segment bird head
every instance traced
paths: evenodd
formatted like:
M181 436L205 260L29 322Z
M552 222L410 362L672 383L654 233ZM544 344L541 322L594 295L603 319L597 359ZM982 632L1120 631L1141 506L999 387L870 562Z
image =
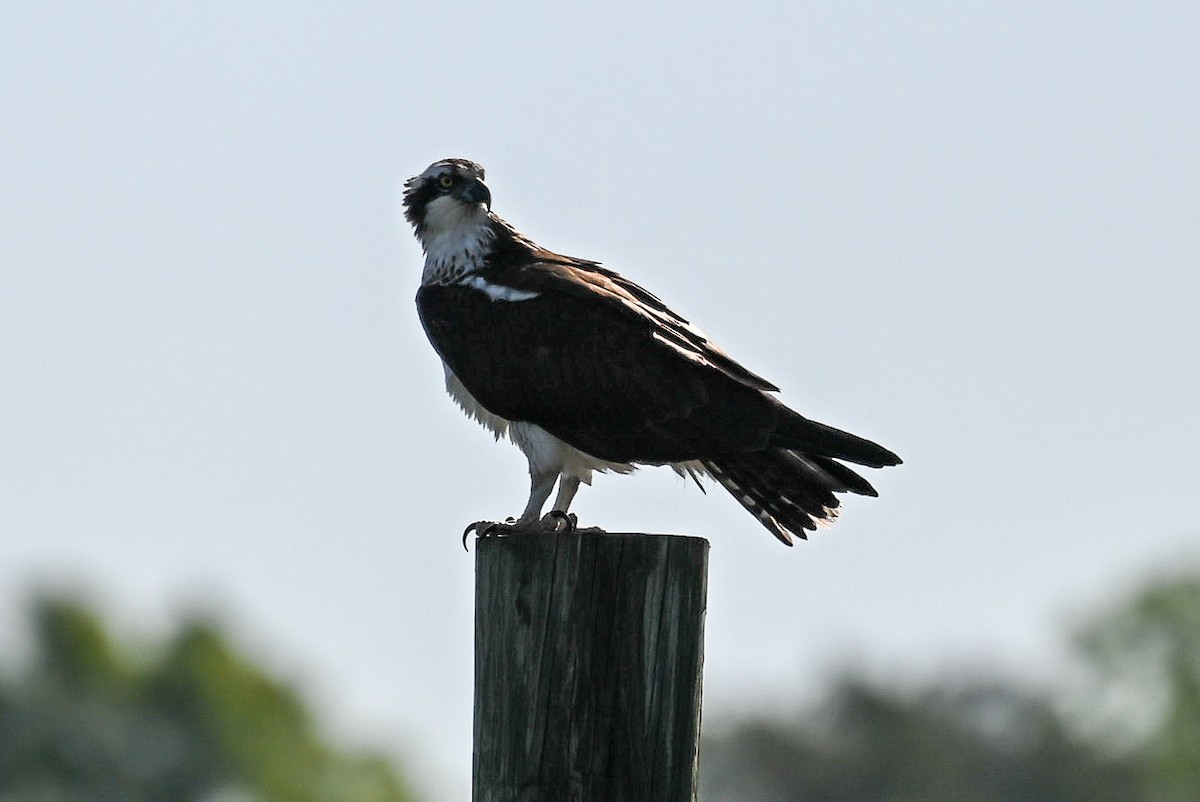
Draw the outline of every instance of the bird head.
M420 174L407 180L403 202L406 217L422 240L435 236L442 230L482 221L490 209L491 199L490 191L484 183L484 167L465 159L450 158L435 162Z

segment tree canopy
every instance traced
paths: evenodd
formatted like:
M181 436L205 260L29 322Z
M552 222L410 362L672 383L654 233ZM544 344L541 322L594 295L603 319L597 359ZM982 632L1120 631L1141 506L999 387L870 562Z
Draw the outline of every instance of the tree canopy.
M324 738L297 694L235 652L213 624L200 620L187 621L148 659L136 659L116 643L97 616L82 604L62 598L43 598L34 606L34 657L28 664L12 668L0 683L0 800L20 802L411 802L415 799L395 768L383 756L340 750Z
M700 799L705 802L905 802L942 799L958 802L1138 802L1171 802L1200 799L1200 575L1156 580L1088 621L1074 634L1084 682L1055 696L998 676L935 678L919 689L903 689L866 680L851 672L836 680L819 704L782 715L745 719L723 728L707 723L701 755ZM329 742L296 692L236 652L213 623L192 619L148 650L133 650L114 639L96 614L77 601L47 596L33 606L33 657L0 673L0 801L20 802L412 802L416 799L393 764L381 755L342 749Z
M920 800L954 800L958 802L1104 802L1178 802L1200 799L1200 576L1184 576L1153 581L1110 609L1099 612L1073 635L1085 681L1054 694L1033 691L1004 677L935 678L919 690L903 690L850 675L841 677L818 705L783 716L759 716L707 735L701 751L701 802L906 802Z

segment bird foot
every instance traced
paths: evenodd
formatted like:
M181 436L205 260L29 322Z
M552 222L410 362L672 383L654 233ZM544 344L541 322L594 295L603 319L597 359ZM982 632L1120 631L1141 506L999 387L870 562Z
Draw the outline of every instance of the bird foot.
M603 534L604 530L594 527L582 529L578 528L576 515L556 510L552 510L540 519L524 522L511 518L503 522L477 521L467 526L463 533L462 539L464 550L467 550L467 539L473 531L478 539L494 537L532 535L560 533Z

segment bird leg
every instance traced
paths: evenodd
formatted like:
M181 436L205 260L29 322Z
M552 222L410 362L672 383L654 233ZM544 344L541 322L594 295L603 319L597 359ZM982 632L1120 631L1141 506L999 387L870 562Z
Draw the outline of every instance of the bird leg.
M523 514L517 519L509 518L504 522L477 521L469 525L463 532L463 545L466 550L466 539L473 530L479 538L531 534L537 534L543 531L558 531L558 519L552 519L551 514L541 519L541 511L553 488L558 475L555 471L547 474L535 473L531 469L531 491L529 500Z
M579 528L576 515L567 511L579 487L581 480L578 476L563 474L560 479L558 492L551 512L548 516L557 514L562 516L564 521L567 525L565 531L583 534L605 534L604 530L598 527Z
M541 511L554 487L555 482L558 478L557 472L545 473L546 474L534 473L531 468L531 491L529 500L525 509L516 524L527 526L541 519Z
M519 519L510 518L503 522L478 521L469 525L463 532L463 544L465 550L467 537L474 531L479 538L550 533L568 533L603 534L603 530L595 527L581 529L577 528L577 516L566 512L579 487L580 481L578 476L552 474L547 475L531 474L531 494L525 510ZM559 490L551 511L540 517L541 510L549 496L556 480L559 480Z
M577 476L564 474L559 478L559 489L553 505L552 510L566 514L570 505L579 487L581 479Z

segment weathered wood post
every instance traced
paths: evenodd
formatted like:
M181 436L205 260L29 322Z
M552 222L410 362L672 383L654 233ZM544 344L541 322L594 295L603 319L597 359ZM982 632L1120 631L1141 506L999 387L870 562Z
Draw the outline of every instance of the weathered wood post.
M698 753L708 541L694 537L635 534L571 534L489 538L476 541L476 629L473 794L474 802L690 802L694 801Z

